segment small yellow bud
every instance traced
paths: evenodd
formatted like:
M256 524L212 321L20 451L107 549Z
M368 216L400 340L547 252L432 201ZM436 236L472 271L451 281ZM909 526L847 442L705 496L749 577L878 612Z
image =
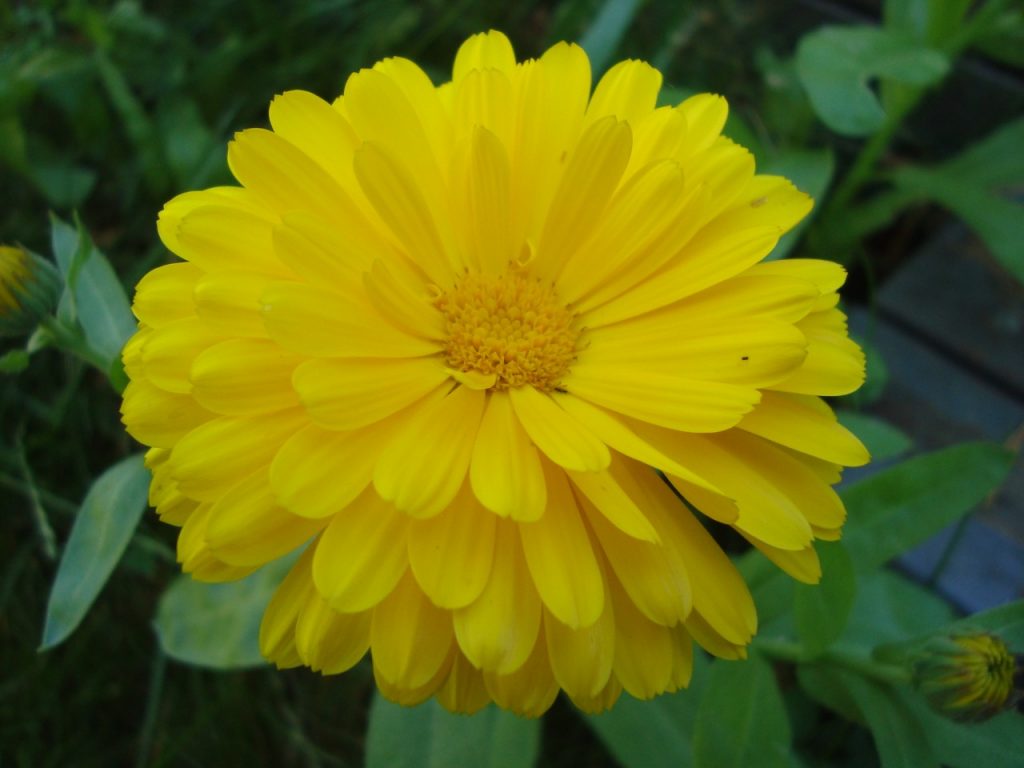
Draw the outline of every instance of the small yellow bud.
M933 709L955 720L975 722L987 720L1015 703L1020 694L1013 689L1018 660L1000 637L984 632L973 632L933 638L925 644L914 661L914 681L917 688L925 695Z
M22 335L30 333L44 317L55 309L60 292L62 281L56 270L50 263L18 246L0 246L0 335Z

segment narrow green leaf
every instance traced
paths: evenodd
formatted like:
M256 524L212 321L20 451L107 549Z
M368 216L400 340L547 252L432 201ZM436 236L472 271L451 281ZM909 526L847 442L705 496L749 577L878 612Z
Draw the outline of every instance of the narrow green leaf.
M866 136L879 129L886 120L885 112L869 85L870 79L881 78L908 85L923 86L934 84L943 78L949 69L949 59L939 51L929 48L909 35L870 26L824 26L801 38L797 52L797 72L816 113L828 127L840 134L851 136Z
M599 75L607 68L641 5L644 0L605 0L597 16L579 41L589 57L594 74Z
M831 671L840 685L844 687L854 702L871 731L883 768L939 768L940 764L929 743L928 735L920 721L892 688L836 666Z
M179 661L203 667L227 669L266 665L259 651L258 636L263 613L276 588L297 557L297 552L263 567L241 581L206 585L186 575L179 576L161 596L154 625L161 646L167 655Z
M1024 206L1002 195L1004 190L1024 183L1024 158L1019 150L1024 143L1024 117L1003 126L953 159L933 168L906 166L893 173L891 179L898 189L919 199L931 200L949 209L964 220L986 244L993 254L1020 282L1024 283L1024 250L1019 246L1024 238Z
M709 682L700 703L693 738L694 765L698 768L747 768L753 765L769 768L789 765L791 760L791 732L785 708L771 665L756 654L752 654L745 662L718 661L712 664Z
M446 768L450 766L472 766L482 768L529 768L536 763L540 738L540 720L521 718L491 705L472 716L450 714L433 699L412 709L388 701L378 693L372 702L369 715L365 764L367 768Z
M12 349L0 356L0 373L11 375L20 373L27 368L30 360L29 352L23 349Z
M841 424L851 431L865 444L874 462L890 459L907 452L913 445L911 438L895 426L877 417L851 410L841 408L836 410L836 414Z
M87 343L109 367L120 355L121 350L136 326L124 288L107 259L94 245L80 222L77 231L54 215L51 232L55 257L69 292L63 300L58 313L65 321L75 317L83 329ZM69 312L68 305L74 310Z
M149 472L144 468L141 454L124 459L100 475L91 487L81 505L62 555L49 599L40 651L52 648L68 637L80 623L120 559L146 507Z
M857 593L856 577L853 564L844 546L840 542L822 542L816 545L822 568L822 579L818 585L797 584L795 588L794 611L796 628L805 652L812 656L819 654L834 642L843 632Z
M865 571L877 567L920 543L969 512L1003 482L1014 460L1012 453L993 443L967 443L914 458L888 470L873 475L843 490L841 494L849 513L844 541L858 570Z
M949 720L930 709L921 697L906 691L901 697L905 706L921 723L935 754L940 755L944 766L951 768L1020 768L1024 738L1024 718L1013 712L1006 712L986 722L966 724Z

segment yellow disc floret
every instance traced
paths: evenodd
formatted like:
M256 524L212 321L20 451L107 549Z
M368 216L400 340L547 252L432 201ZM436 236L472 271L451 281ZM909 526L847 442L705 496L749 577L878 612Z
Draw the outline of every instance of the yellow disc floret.
M445 318L447 338L444 352L447 364L456 370L497 376L493 389L503 390L528 385L546 391L554 390L574 358L578 331L573 326L573 313L557 300L553 287L523 274L511 272L497 277L466 275L448 292L434 302Z

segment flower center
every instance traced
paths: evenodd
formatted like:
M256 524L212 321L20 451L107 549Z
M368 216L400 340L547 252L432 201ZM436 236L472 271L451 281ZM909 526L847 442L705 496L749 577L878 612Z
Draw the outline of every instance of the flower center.
M445 347L446 363L454 369L498 377L492 389L502 390L528 385L547 391L555 389L574 358L578 332L573 326L573 313L558 301L553 288L525 275L514 273L507 273L497 278L466 274L453 289L437 298L434 304L444 315L448 337Z

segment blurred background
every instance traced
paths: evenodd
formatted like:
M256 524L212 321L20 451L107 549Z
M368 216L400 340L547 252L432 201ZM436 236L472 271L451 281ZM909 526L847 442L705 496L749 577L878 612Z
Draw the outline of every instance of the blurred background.
M557 40L581 41L594 59L595 76L620 58L644 58L665 74L665 104L706 89L726 95L733 113L725 133L754 151L762 168L789 176L821 201L810 226L782 246L790 254L839 259L852 271L845 295L855 332L869 349L869 384L845 405L844 416L881 460L981 437L1019 448L1024 438L1024 132L1024 10L1019 2L989 2L996 8L984 29L958 36L968 23L938 28L925 17L931 5L969 9L971 2L839 0L584 0L546 1L370 0L142 2L16 1L0 4L0 242L51 253L49 212L80 220L129 290L143 273L170 258L155 235L156 214L178 192L231 182L225 163L226 143L239 128L266 125L266 108L274 94L300 87L332 100L350 73L393 54L416 59L438 84L447 79L455 49L469 34L495 27L510 36L520 59L537 55ZM75 634L53 651L37 653L58 556L85 491L100 471L136 449L117 421L119 398L103 375L67 356L43 350L24 368L9 361L0 380L0 717L0 765L49 766L172 765L360 765L373 682L367 665L326 680L306 670L215 673L167 660L151 627L160 595L176 573L173 529L146 515L109 583ZM976 515L905 557L900 565L968 613L1021 596L1024 582L1024 476L1019 464L1001 494ZM539 765L617 766L608 747L561 701L545 719ZM870 765L876 760L868 734L844 722L821 720L821 729L795 734L824 765ZM856 63L839 77L860 85L881 73L884 120L854 125L842 110L856 101L847 90L815 81L823 51ZM882 25L905 36L906 50L845 51L820 32L829 25ZM2 338L1 355L25 343ZM926 48L942 51L943 61L927 60Z

